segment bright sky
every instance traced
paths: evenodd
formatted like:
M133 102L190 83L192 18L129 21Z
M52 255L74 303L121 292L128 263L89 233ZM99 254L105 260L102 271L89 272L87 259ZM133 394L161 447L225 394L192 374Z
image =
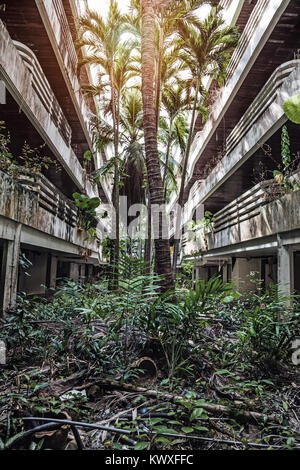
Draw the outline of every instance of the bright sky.
M92 9L98 10L105 15L106 15L109 7L110 0L88 0L89 7ZM120 9L122 12L126 12L129 4L131 2L128 0L118 0L118 4ZM201 12L202 16L208 14L210 7L206 5L202 7L201 8Z
M89 4L89 7L92 9L98 10L102 13L106 15L109 6L110 0L88 0ZM129 4L129 0L118 0L119 7L121 11L126 12L127 8Z

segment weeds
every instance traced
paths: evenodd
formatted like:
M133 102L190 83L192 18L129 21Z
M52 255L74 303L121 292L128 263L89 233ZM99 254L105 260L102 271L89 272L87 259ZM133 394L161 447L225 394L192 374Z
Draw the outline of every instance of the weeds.
M156 363L159 373L157 391L175 393L183 398L159 406L154 412L167 413L167 417L151 416L150 421L136 417L120 421L120 425L138 430L138 439L133 446L137 449L148 448L154 449L195 448L206 441L188 439L189 434L214 440L221 433L222 441L238 439L245 447L249 439L246 430L233 419L223 423L221 431L216 431L216 425L210 410L222 403L240 403L241 408L276 415L287 427L287 415L293 416L294 405L297 401L297 382L293 377L293 370L291 344L299 331L299 317L296 297L292 308L287 308L287 299L279 295L275 286L264 291L259 283L252 296L243 297L230 286L216 277L207 282L199 281L193 289L178 288L175 294L159 293L159 277L145 274L145 265L139 260L124 256L120 261L120 274L119 291L111 292L108 288L108 280L98 284L77 285L69 281L48 301L20 294L17 308L9 313L0 331L1 340L6 342L12 370L3 373L0 382L0 415L10 416L10 429L0 417L1 447L9 439L23 430L19 419L24 413L44 415L49 412L56 415L65 411L73 416L94 421L102 409L111 409L113 405L98 404L93 405L94 392L87 390L88 397L76 396L65 401L49 392L51 383L79 373L91 377L117 378L121 386L143 383L146 379L141 368L132 366L138 358L148 356ZM297 441L293 427L281 441L286 448L292 448ZM104 448L123 448L125 443L104 438ZM286 389L280 382L278 372L294 384L292 390ZM148 403L150 399L133 393L133 407L136 399ZM112 403L127 400L111 396Z

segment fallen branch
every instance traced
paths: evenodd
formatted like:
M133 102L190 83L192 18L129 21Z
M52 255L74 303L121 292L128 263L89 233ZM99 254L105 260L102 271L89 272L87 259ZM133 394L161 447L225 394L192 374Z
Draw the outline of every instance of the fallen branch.
M233 408L229 406L204 403L197 407L212 413L224 414L233 417L255 422L263 420L267 420L275 423L279 423L279 418L274 415L268 415L252 411ZM164 393L155 390L151 390L141 387L134 386L130 384L122 384L112 379L96 379L96 381L100 387L107 388L117 388L119 389L143 394L144 396L177 402L183 401L185 397L172 394ZM74 389L80 390L88 388L93 385L95 385L95 380L94 382L86 384Z

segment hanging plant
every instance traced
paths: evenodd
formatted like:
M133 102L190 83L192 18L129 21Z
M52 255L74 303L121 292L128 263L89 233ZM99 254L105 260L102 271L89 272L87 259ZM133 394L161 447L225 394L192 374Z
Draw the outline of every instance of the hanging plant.
M78 221L80 229L84 229L90 236L94 238L96 237L97 215L96 209L100 206L100 199L96 197L90 198L84 195L77 193L73 193L73 198L76 206L79 210L79 221Z

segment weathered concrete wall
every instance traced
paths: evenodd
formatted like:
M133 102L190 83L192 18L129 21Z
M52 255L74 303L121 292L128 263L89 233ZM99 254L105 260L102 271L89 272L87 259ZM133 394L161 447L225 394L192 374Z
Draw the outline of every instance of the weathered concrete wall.
M252 259L240 258L236 259L232 270L232 282L237 290L241 293L248 293L254 291L256 287L253 281L255 279L259 279L261 272L261 259Z
M91 112L87 108L76 73L77 57L70 29L66 28L67 22L67 18L61 0L57 0L57 7L54 7L53 0L35 0L48 35L55 53L75 108L77 112L78 118L84 131L88 143L91 148L93 139L89 124Z
M44 252L30 252L27 257L27 258L33 265L26 269L27 275L24 272L20 273L19 291L24 292L29 292L36 295L44 295L46 291L46 286L47 262L48 254Z
M40 246L39 239L41 239L41 246L44 246L41 235L45 234L68 243L74 245L73 249L65 250L81 255L83 250L91 250L95 257L98 250L96 242L90 242L86 240L86 233L77 229L76 227L72 227L58 217L39 206L38 197L32 192L19 184L0 170L0 186L1 190L0 197L0 216L7 218L7 229L5 223L0 224L0 237L6 239L13 239L15 227L12 221L24 225L24 235L22 232L21 242L38 246ZM32 233L32 242L29 240ZM45 244L49 246L49 241Z
M243 243L249 242L253 242L258 250L261 243L261 249L263 249L268 238L275 237L279 234L282 234L299 231L300 237L300 189L289 193L270 203L260 208L260 213L256 216L215 233L210 232L205 237L198 232L197 241L190 240L185 244L184 251L184 256L190 256L200 252L211 254L215 250L224 248L227 253L235 253L235 246L241 246L240 252L242 252ZM271 243L267 246L271 249ZM277 241L273 247L277 246ZM295 240L294 244L299 242Z

